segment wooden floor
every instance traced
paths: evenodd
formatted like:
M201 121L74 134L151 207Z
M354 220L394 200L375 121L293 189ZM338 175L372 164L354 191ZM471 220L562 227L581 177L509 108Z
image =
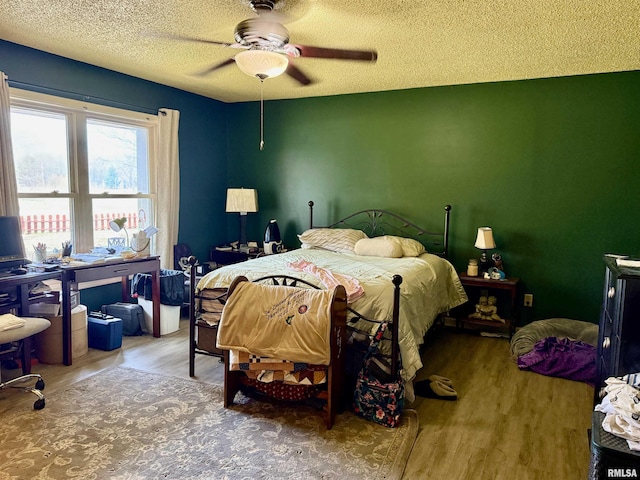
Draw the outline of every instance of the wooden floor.
M492 479L527 480L533 479L566 480L587 478L589 455L587 430L590 426L592 389L585 384L521 371L509 360L509 345L506 339L490 338L444 329L433 334L423 351L424 368L419 372L418 380L435 373L451 378L460 398L456 401L418 398L411 407L417 409L420 420L420 430L403 479L474 480ZM49 393L113 366L122 365L146 371L188 378L188 322L182 319L179 332L156 339L147 335L140 337L123 337L123 348L110 352L90 349L88 354L75 360L73 366L35 365L33 370L43 374L47 385L45 392ZM30 408L35 396L14 390L0 392L0 416L9 415L17 409ZM222 385L222 367L215 357L198 356L196 360L197 379ZM3 379L18 375L18 370L3 371Z
M538 479L561 480L586 479L590 460L588 436L592 409L593 389L586 384L520 371L509 358L509 343L507 339L482 337L478 335L444 330L433 335L428 342L422 356L424 366L416 380L423 379L434 373L451 378L460 398L453 402L434 399L418 398L414 405L420 417L420 431L405 473L404 479L492 479L527 480Z

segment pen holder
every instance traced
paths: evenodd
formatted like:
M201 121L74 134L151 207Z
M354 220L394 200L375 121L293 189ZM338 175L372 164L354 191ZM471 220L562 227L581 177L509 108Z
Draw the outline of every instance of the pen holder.
M34 258L35 262L40 263L45 263L47 259L47 252L46 248L44 249L36 249L35 251Z
M72 245L66 245L68 246L64 246L62 252L62 257L69 257L71 254L72 249Z

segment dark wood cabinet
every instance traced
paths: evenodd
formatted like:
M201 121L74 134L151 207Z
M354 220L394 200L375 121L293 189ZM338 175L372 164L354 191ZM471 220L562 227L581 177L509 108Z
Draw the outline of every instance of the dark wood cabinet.
M506 330L510 337L513 335L517 321L516 316L517 311L516 306L517 291L519 278L515 277L501 280L493 279L486 279L480 276L469 276L464 272L459 274L460 280L469 298L469 302L463 306L456 309L453 313L459 327L470 325L494 329ZM503 318L504 323L488 320L484 320L472 317L473 311L473 306L478 303L479 297L485 289L490 295L494 295L500 292L504 292L508 294L508 304L499 304L499 314Z
M261 256L265 253L260 249L254 252L243 252L236 250L219 250L213 246L209 253L209 260L210 268L214 269L221 266L243 262L247 260Z
M597 351L597 372L594 401L598 404L601 400L600 391L608 377L640 372L640 268L619 267L615 259L606 255L605 260L606 267L603 298L599 326L599 333Z

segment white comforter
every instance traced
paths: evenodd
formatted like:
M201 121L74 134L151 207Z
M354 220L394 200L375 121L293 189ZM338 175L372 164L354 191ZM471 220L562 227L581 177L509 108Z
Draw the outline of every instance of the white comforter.
M378 320L392 319L393 291L392 277L397 274L402 276L400 308L399 341L403 365L402 375L405 380L410 381L422 366L419 350L426 332L433 323L438 314L465 302L467 298L454 267L446 260L431 254L424 254L418 257L386 258L337 253L319 249L300 249L276 255L269 255L245 262L226 266L208 273L197 285L197 290L228 287L236 276L243 275L250 280L273 274L284 274L303 279L315 285L322 286L315 276L287 268L287 263L304 260L334 272L358 278L366 293L350 306L365 317ZM377 326L368 324L372 334Z

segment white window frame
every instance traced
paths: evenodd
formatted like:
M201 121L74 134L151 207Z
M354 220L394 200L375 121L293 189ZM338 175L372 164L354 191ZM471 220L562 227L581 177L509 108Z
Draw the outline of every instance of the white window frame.
M69 193L55 191L48 193L18 193L18 198L34 198L46 200L48 198L68 198L73 200L71 214L73 219L72 228L74 251L79 252L88 252L93 246L93 227L92 204L93 199L150 198L153 207L148 220L157 225L157 192L158 116L45 94L10 87L11 106L15 107L45 111L65 115L68 120L67 140L69 156ZM89 189L88 162L86 123L88 119L118 123L148 129L148 145L149 193L125 194L114 194L110 193L90 194Z

